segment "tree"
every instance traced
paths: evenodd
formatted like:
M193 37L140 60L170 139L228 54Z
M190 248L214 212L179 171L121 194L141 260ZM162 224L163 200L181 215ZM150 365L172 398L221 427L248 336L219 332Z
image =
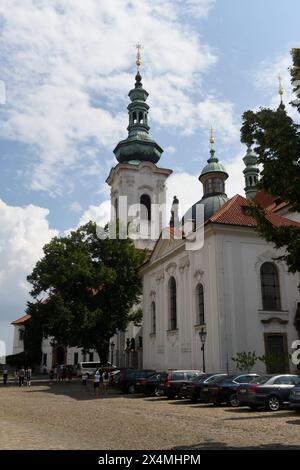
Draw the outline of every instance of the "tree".
M282 102L276 110L261 108L258 112L246 111L243 116L243 122L241 130L241 141L249 145L256 144L254 149L258 155L258 161L263 167L258 185L258 189L278 198L278 202L284 202L288 203L290 211L300 211L300 127L287 113L285 107ZM260 205L253 204L250 211L257 221L257 229L261 236L279 248L285 247L286 254L281 257L286 263L290 272L294 273L300 270L300 229L289 227L274 227L265 216L265 211ZM293 88L299 98L300 82L300 49L293 49L291 53L294 66L290 69ZM300 100L296 98L291 104L300 112Z
M257 357L255 352L253 351L246 352L244 351L245 352L240 352L236 354L236 357L232 357L232 361L236 363L236 366L237 370L242 371L246 371L249 373L254 366L259 358Z
M30 323L41 326L44 336L53 338L56 343L68 346L75 346L87 349L95 349L98 353L102 364L107 362L110 339L118 329L125 330L129 320L132 307L138 302L142 288L142 283L138 270L145 257L145 252L135 248L133 242L128 239L109 239L109 226L103 228L101 239L97 235L97 225L91 222L63 237L55 237L44 248L44 256L36 265L32 273L27 277L32 286L31 294L35 301L29 303L27 311L32 317ZM41 295L45 296L46 300L40 301Z

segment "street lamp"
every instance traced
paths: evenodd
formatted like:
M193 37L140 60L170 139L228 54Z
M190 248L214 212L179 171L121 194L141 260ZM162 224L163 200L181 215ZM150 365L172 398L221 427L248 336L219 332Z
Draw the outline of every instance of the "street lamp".
M113 341L110 343L111 355L111 365L113 365L113 356L115 344Z
M203 371L205 374L205 344L207 333L204 327L203 326L199 332L199 336L202 344L201 348L202 354L203 367Z

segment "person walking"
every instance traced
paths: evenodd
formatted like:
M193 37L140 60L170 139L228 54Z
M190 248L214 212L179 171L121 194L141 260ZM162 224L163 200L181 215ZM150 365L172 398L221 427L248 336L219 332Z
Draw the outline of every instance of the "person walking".
M110 375L107 370L105 370L102 375L102 378L103 390L106 395L108 391L109 379L110 381Z
M27 387L31 387L32 375L32 371L31 367L28 367L26 371L26 379Z
M23 365L20 370L18 372L19 383L19 387L23 387L24 386L25 370Z
M85 372L83 372L82 377L82 384L83 386L87 386L88 374Z
M99 397L100 395L100 389L99 391L101 376L99 370L100 369L97 369L94 376L94 395Z
M8 382L8 371L7 367L4 367L3 372L3 383L5 386Z

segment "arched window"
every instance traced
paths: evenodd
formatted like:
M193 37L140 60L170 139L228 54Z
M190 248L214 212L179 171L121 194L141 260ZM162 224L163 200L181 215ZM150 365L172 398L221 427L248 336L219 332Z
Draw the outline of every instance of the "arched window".
M141 211L141 219L151 221L151 199L149 195L145 194L143 194L140 199Z
M139 123L143 123L143 112L140 111L139 114Z
M135 112L133 112L133 122L134 124L137 123L137 113Z
M205 322L204 302L204 291L203 286L200 282L196 287L196 310L197 314L196 323L199 324L203 325Z
M151 334L156 334L156 305L154 301L152 301L151 304Z
M114 205L115 215L115 219L118 219L119 217L118 202L118 198L115 198Z
M173 330L177 329L177 303L176 282L174 278L174 277L171 277L169 283L169 325L171 330Z
M278 272L276 265L272 262L266 262L262 264L260 269L261 283L262 298L263 310L280 310L280 292Z

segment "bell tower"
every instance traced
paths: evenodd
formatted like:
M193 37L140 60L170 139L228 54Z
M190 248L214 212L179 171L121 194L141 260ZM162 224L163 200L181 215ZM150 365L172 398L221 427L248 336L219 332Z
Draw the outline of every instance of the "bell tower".
M164 150L150 137L148 119L149 106L146 102L148 95L142 84L142 77L139 70L141 63L141 57L140 53L141 45L137 44L137 51L136 62L137 70L134 88L129 91L130 102L127 108L129 117L128 132L127 138L119 142L115 148L114 153L118 163L112 168L106 181L111 188L112 219L117 217L121 222L124 215L124 201L127 201L127 218L129 222L137 217L140 221L137 228L138 236L135 243L138 248L147 248L151 250L154 246L155 240L150 234L159 237L159 232L163 227L163 219L157 228L157 218L159 207L164 211L166 202L166 180L173 170L158 167L157 164ZM163 214L159 217L164 219Z

